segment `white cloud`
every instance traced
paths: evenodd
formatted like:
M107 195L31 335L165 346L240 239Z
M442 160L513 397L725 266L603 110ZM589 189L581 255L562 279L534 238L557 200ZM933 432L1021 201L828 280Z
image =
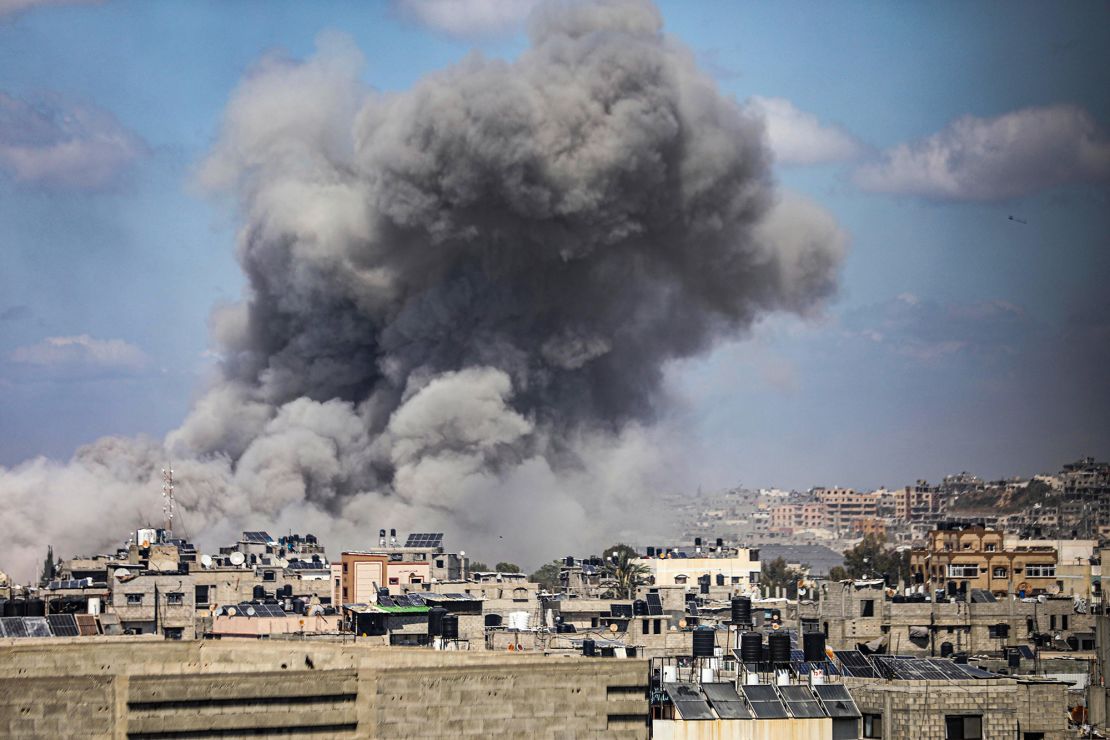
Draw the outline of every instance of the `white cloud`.
M0 18L10 15L16 14L37 6L52 5L75 4L97 4L102 0L0 0Z
M399 14L431 29L454 37L469 38L488 36L511 32L520 28L531 12L542 0L394 0L394 8Z
M68 103L54 97L45 97L32 101L23 101L0 92L0 171L6 172L18 182L75 189L97 189L112 185L123 170L146 150L145 145L135 134L125 129L111 113L93 106Z
M78 336L48 337L35 344L16 348L10 355L10 359L14 364L44 368L103 370L107 369L140 370L147 366L149 359L141 349L121 339L99 340L84 334Z
M807 165L854 159L863 151L863 147L857 139L839 126L822 123L815 115L799 109L788 100L781 98L767 98L755 96L750 99L746 106L748 110L762 116L766 122L769 141L777 163Z
M1020 197L1042 189L1065 184L1110 180L1110 140L1087 111L1073 104L1022 109L993 118L961 117L931 136L887 150L877 162L861 166L855 173L855 182L864 190L914 195L941 200L992 201Z

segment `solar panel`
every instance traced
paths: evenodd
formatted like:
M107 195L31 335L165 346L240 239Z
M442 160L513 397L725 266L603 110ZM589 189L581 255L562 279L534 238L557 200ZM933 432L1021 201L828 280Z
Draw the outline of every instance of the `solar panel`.
M80 635L74 615L68 614L58 614L56 615L49 615L47 619L51 633L57 637L76 636Z
M957 667L967 674L969 677L979 679L995 679L999 677L997 675L974 666L966 665L957 665Z
M719 701L741 701L740 697L731 683L702 683L701 688L709 700L715 703Z
M793 663L805 662L805 654L803 650L791 649L790 661Z
M780 691L792 716L796 718L819 718L827 715L808 686L800 685L780 686Z
M647 603L649 616L661 616L663 613L661 598L658 593L648 593L645 599Z
M439 547L442 543L443 537L443 533L410 533L404 546L414 548L433 547L431 548Z
M699 700L697 701L675 701L674 705L677 713L680 718L687 721L691 721L706 720L711 721L717 718L710 709L709 705L704 701Z
M752 715L747 706L741 701L713 701L712 707L721 719L751 719Z
M847 689L841 684L817 684L813 688L829 716L835 718L859 718L861 714L856 706Z
M769 719L790 718L774 687L769 685L743 685L741 689L751 708L752 715L758 719Z
M85 614L83 615L75 615L75 619L79 632L81 636L94 636L98 634L96 619L94 615Z
M379 596L377 600L378 606L386 607L390 607L397 606L397 604L392 597Z
M815 670L823 671L825 675L832 676L840 675L840 672L834 663L827 661L819 661L817 662L804 662L795 664L795 668L798 673L802 675L808 675Z
M29 637L50 637L51 635L48 622L45 617L23 617L25 628Z
M877 678L878 676L869 660L861 653L857 651L835 651L836 658L841 662L844 676L866 678Z
M1018 651L1022 658L1030 659L1031 660L1035 658L1034 654L1030 648L1026 645L1019 645L1015 648Z
M689 601L686 603L687 613L692 616L699 616L699 611L696 602L692 601Z
M11 638L16 638L27 637L28 635L24 622L24 618L20 617L2 617L0 621L5 636Z

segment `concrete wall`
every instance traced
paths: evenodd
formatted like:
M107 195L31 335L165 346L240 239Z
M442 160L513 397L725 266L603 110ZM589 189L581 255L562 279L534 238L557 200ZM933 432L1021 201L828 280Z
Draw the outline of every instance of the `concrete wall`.
M197 737L294 728L313 737L412 737L473 736L646 738L648 732L647 661L610 660L489 652L447 652L319 643L236 640L180 642L138 638L87 638L80 640L0 641L0 735L20 737L125 737L130 733L154 736L186 732Z
M708 721L654 720L652 724L652 737L658 740L832 740L832 719L812 719L762 720L720 720Z

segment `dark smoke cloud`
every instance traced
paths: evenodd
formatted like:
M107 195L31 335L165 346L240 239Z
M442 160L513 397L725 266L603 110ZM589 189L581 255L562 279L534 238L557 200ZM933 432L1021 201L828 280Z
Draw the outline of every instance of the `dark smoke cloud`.
M376 94L361 83L362 57L345 37L323 37L317 55L303 63L275 56L262 60L232 96L218 143L199 173L207 188L236 195L244 216L238 256L250 283L243 303L214 313L214 334L223 357L222 376L165 444L190 469L182 502L200 526L232 529L240 523L273 520L312 524L349 545L378 525L445 526L476 537L506 530L508 554L547 558L562 523L586 538L606 516L633 508L659 458L652 421L664 403L663 372L668 361L701 354L770 311L812 312L833 291L845 239L831 218L812 203L774 194L762 122L718 92L685 50L663 34L657 9L642 1L546 5L533 17L530 49L512 63L472 56L399 94ZM14 486L34 476L70 474L69 467L39 461L0 475L0 486Z

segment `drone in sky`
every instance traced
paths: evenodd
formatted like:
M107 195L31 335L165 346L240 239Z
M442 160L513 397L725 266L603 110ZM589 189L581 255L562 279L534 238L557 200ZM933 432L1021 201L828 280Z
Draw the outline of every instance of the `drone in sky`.
M1008 220L1025 225L1027 225L1027 221L1016 217L1013 215L1009 215Z

